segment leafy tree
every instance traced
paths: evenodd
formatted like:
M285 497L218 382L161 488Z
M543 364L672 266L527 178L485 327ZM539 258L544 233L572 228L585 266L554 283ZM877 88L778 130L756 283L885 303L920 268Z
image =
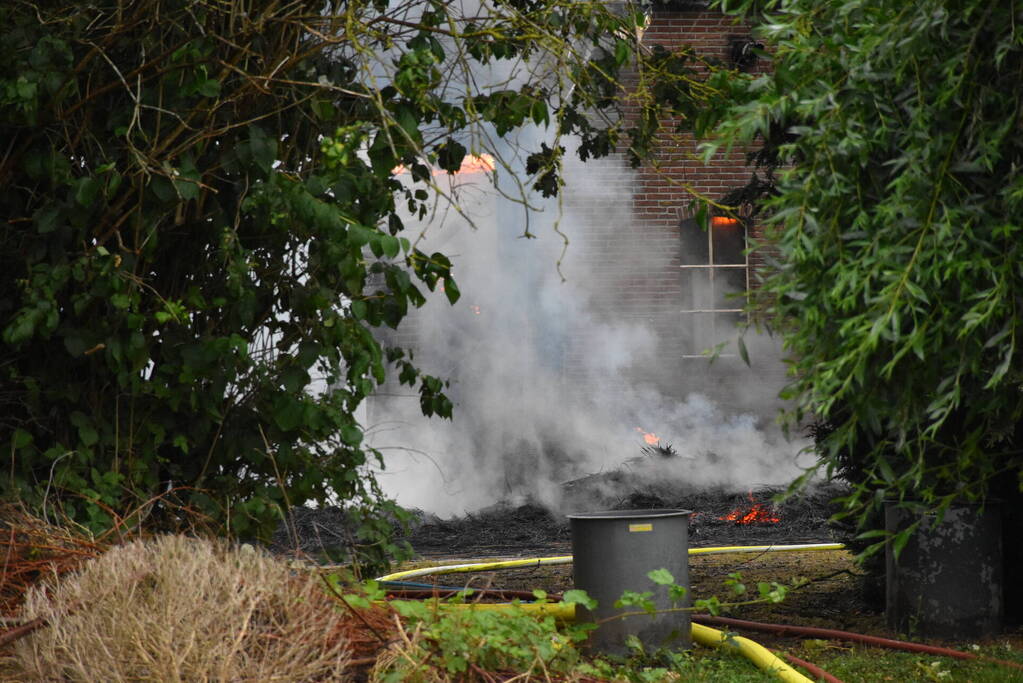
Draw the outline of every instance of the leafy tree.
M784 169L767 189L765 206L778 262L762 289L774 323L783 329L793 377L785 393L796 401L792 418L820 420L821 467L853 473L857 488L845 503L848 510L867 515L872 501L917 499L938 510L956 500L977 500L1023 487L1023 378L1020 354L1023 228L1023 141L1020 124L1023 107L1023 30L1015 4L960 0L814 2L807 0L720 3L754 21L773 56L772 72L750 82L741 100L720 121L720 138L708 148L760 139L759 165Z
M339 499L358 509L380 498L366 464L381 456L366 447L354 411L390 371L419 392L424 413L447 417L451 411L442 379L423 374L402 349L381 347L373 329L394 326L440 284L452 303L460 296L446 256L417 249L400 215L423 217L440 193L432 169L455 171L467 153L495 152L501 139L529 124L549 131L540 149L523 151L533 186L545 194L558 192L562 135L577 135L582 159L609 154L620 144L639 162L665 111L685 112L704 94L687 86L667 87L638 99L646 114L631 122L621 117L618 74L629 66L642 94L652 73L691 78L691 57L638 51L639 11L612 13L604 4L558 0L496 0L469 11L444 0L231 3L173 0L76 4L17 0L0 8L0 165L2 232L0 446L5 454L0 496L62 513L97 530L137 510L127 521L172 527L183 505L242 535L266 534L285 505ZM518 170L498 156L499 173Z

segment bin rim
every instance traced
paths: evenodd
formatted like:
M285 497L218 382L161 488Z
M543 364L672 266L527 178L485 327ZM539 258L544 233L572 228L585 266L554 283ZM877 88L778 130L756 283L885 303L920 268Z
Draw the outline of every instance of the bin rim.
M658 509L614 510L609 510L586 512L578 512L567 514L567 518L571 520L634 520L638 518L646 518L650 517L659 518L690 516L695 513L691 510L676 508L660 508Z

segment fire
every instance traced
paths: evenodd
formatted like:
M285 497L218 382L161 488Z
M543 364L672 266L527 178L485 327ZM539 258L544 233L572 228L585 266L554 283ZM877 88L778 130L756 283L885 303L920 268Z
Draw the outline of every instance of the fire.
M636 431L642 433L644 441L649 445L657 445L660 440L655 434L646 432L641 427L635 427Z
M715 227L730 227L738 224L739 220L735 218L724 216L715 216L711 218L711 225Z
M738 524L770 524L777 523L781 521L765 504L756 502L750 490L748 497L751 505L747 509L745 506L736 508L727 515L719 518L721 520L728 521L732 521Z
M455 175L481 173L491 172L496 169L496 163L494 157L489 154L485 153L480 155L465 155L458 170L454 172ZM404 165L399 165L392 170L392 174L399 175L410 172ZM437 176L448 174L448 171L441 169L432 169L432 175Z
M485 153L479 156L473 155L466 155L463 160L457 173L472 173L491 172L495 170L496 166L494 157L489 154ZM434 175L446 172L434 170Z

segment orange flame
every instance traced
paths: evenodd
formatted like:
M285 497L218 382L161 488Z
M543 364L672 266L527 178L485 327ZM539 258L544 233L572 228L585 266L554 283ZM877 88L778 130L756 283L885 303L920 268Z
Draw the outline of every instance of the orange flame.
M472 173L491 172L495 170L496 166L494 157L489 154L485 153L479 156L473 155L468 155L464 157L459 169L456 173ZM445 171L435 171L433 173L439 174Z
M735 509L727 515L719 518L721 520L728 521L732 521L738 524L752 524L756 523L767 524L779 523L781 519L775 515L765 504L756 502L750 490L748 497L751 504L750 508L740 507Z
M715 227L729 227L737 225L740 221L735 218L724 216L715 216L711 218L711 225Z
M456 175L490 172L496 170L496 163L494 157L489 154L485 153L480 155L465 155L458 170L453 173ZM408 168L403 165L399 165L392 170L392 175L401 175L409 172ZM448 174L448 171L441 169L432 169L432 175L437 176Z
M646 432L641 427L635 427L636 431L642 433L644 441L649 445L657 445L660 440L655 434Z

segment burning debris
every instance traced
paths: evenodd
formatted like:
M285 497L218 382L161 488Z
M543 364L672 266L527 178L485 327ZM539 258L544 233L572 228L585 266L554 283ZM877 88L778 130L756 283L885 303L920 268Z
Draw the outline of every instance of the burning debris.
M819 485L777 504L765 502L784 490L780 487L759 489L742 493L722 488L698 488L676 481L663 488L649 486L639 489L619 488L614 498L606 498L578 510L682 508L696 511L690 520L690 541L693 546L774 543L784 544L827 541L836 538L836 532L828 520L831 513L830 500L845 492L841 486L833 484ZM567 518L532 502L519 505L501 503L472 514L444 520L434 519L416 529L409 540L416 551L426 555L461 553L473 556L567 552L570 537ZM618 478L619 483L627 483L626 479Z
M667 458L679 457L679 453L674 448L671 444L666 444L662 445L659 441L652 445L645 446L641 449L641 453L645 456L649 457L656 456ZM636 461L633 459L628 462Z
M655 434L647 432L640 427L635 427L636 431L641 433L645 442L648 446L657 446L661 440Z
M726 515L717 519L733 522L740 525L757 524L778 524L782 519L774 514L773 507L761 502L757 502L754 497L752 491L748 492L749 505L743 505L734 509Z

